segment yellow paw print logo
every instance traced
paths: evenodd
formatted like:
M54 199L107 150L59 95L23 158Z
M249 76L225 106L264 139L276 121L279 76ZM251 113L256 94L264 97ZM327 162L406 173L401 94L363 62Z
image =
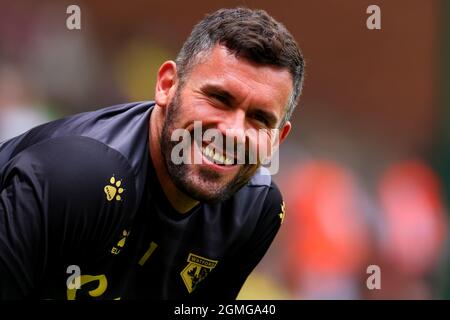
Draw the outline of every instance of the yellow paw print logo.
M121 186L121 180L117 180L114 176L110 178L110 184L104 187L104 191L107 197L107 201L111 201L114 199L117 201L121 201L121 195L124 191L124 190Z

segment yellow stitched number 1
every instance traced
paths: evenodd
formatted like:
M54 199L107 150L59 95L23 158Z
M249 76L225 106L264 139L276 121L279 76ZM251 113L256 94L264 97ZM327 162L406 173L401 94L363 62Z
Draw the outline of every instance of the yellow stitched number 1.
M155 244L157 243L151 242L149 247L145 254L142 257L139 262L139 265L143 266L148 259L157 247L159 245Z

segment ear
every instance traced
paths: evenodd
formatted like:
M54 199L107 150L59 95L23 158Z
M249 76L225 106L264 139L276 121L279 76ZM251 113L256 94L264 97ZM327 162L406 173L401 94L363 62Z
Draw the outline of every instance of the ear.
M176 65L174 61L165 61L161 66L158 72L156 85L155 96L155 100L156 104L162 107L166 106L170 100L170 97L175 87L177 80L177 72Z
M288 136L292 126L290 122L288 120L284 125L278 132L276 136L277 136L277 139L272 142L274 143L272 146L272 152L275 152L287 137Z
M282 129L281 128L280 133L279 140L280 144L286 139L289 134L291 130L292 125L291 125L290 121L287 121L284 125Z

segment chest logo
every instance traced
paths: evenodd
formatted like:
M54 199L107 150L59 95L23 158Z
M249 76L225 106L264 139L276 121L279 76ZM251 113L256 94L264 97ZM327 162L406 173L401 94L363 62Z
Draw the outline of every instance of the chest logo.
M281 212L277 215L279 216L281 220L281 225L284 221L285 215L285 202L283 201L281 205Z
M180 274L187 289L189 293L192 293L200 282L204 280L209 273L216 267L218 261L209 259L190 253L187 260L188 264L187 265Z
M117 180L114 176L110 178L109 184L104 187L104 191L106 195L108 201L113 201L114 199L117 201L121 201L121 195L124 191L124 189L120 186L122 185L122 181L121 180Z
M111 250L111 253L116 255L119 254L120 250L124 247L126 240L130 233L130 231L124 230L123 230L121 239L118 242Z

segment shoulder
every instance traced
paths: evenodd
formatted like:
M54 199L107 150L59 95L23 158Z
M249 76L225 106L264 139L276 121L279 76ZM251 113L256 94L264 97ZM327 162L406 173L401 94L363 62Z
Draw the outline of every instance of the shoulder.
M283 221L279 218L284 218L284 212L281 217L280 214L284 208L283 198L281 192L276 184L273 180L268 170L264 168L260 168L250 181L235 194L233 201L235 204L236 211L239 211L238 216L254 223L260 223L262 220Z
M50 138L24 150L15 156L8 164L3 176L2 182L14 177L19 172L23 180L31 181L38 203L39 209L48 225L50 234L67 248L80 247L90 248L96 252L110 245L113 237L133 219L139 203L135 174L126 158L118 151L92 138L77 136Z
M267 185L267 190L265 196L262 208L261 209L261 220L270 221L270 223L274 223L279 226L284 220L285 210L285 206L282 194L275 182L272 180L269 187Z
M69 202L78 207L77 203L97 203L102 199L108 200L107 190L114 190L105 187L110 186L118 191L119 184L122 190L127 188L127 196L131 197L135 194L134 185L134 173L127 159L118 151L94 139L80 136L68 136L48 139L33 145L23 150L10 160L3 170L1 182L5 184L9 177L18 172L32 180L35 185L40 185L40 191L46 194L49 201L58 202L65 200L65 205ZM120 197L124 199L125 194Z
M95 177L109 170L126 170L130 167L126 158L120 152L101 142L95 139L83 136L62 136L47 139L32 145L22 150L13 157L7 167L27 164L37 169L42 169L48 174L52 174L68 178L71 174L74 179L78 175L85 176L90 173L91 177Z
M154 102L147 102L122 104L74 115L44 124L8 141L0 147L0 168L13 157L20 153L39 150L46 148L57 150L61 145L57 143L61 141L70 143L79 150L92 145L96 141L98 145L103 144L120 153L127 159L137 174L142 167L142 160L148 151L148 138L149 116L153 108ZM99 151L106 150L106 148L100 148ZM85 138L91 138L91 143ZM32 148L38 143L38 147Z
M256 198L260 201L264 199L262 208L263 210L275 205L278 207L283 200L281 192L276 184L273 180L269 170L261 166L252 178L244 188L245 197Z

